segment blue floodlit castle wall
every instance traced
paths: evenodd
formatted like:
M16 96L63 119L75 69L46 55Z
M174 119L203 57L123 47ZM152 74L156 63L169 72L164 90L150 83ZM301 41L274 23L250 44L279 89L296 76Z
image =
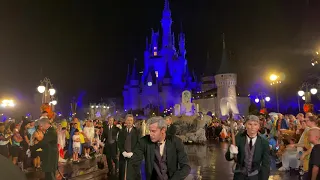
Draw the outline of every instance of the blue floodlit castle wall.
M135 63L134 63L130 76L128 71L127 81L124 87L123 95L124 101L124 108L128 110L132 109L133 110L145 108L149 105L160 106L159 109L162 110L173 106L177 104L181 103L181 94L183 90L193 90L197 88L197 84L194 77L189 73L187 59L186 60L185 35L182 31L177 36L170 30L173 23L171 16L171 12L168 0L165 0L161 23L162 28L161 31L161 37L159 31L151 30L151 36L146 38L146 48L144 52L144 69L142 75L138 75L138 71L136 69ZM174 38L178 39L177 44Z

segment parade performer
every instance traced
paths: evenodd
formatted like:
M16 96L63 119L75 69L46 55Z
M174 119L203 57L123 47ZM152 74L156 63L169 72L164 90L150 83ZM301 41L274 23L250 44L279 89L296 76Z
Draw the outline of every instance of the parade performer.
M118 146L119 148L120 153L119 158L119 180L125 180L128 178L126 178L128 163L133 154L132 152L136 146L140 136L139 132L137 128L133 127L134 122L134 118L132 114L127 114L125 118L126 124L126 128L123 128L119 134ZM139 176L140 178L140 174L138 172Z
M57 137L57 133L55 129L51 126L50 121L49 119L45 118L38 120L39 126L41 126L45 131L45 133L42 141L41 141L36 145L37 147L42 149L43 150L41 155L42 165L42 171L45 172L45 179L48 180L54 180L56 179L55 175L56 171L58 168L58 160Z
M246 128L245 132L237 134L235 138L235 144L230 145L228 150L225 155L225 158L229 161L235 160L236 166L234 173L234 180L268 180L270 172L270 152L269 145L268 141L262 138L258 133L260 127L259 118L251 114L245 124Z
M148 122L150 134L143 137L138 141L138 143L128 164L127 180L138 180L142 179L151 180L159 180L157 179L166 180L170 179L175 180L180 180L184 179L189 175L191 168L188 162L188 157L185 151L184 146L181 139L176 136L166 136L166 132L167 126L165 120L161 117L152 117ZM141 178L137 175L140 171L141 163L144 158L145 160L145 177Z

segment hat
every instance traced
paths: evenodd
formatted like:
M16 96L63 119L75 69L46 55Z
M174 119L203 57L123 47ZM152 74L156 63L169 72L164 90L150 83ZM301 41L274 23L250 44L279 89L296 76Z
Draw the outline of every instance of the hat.
M247 119L246 118L246 123L250 121L253 121L260 122L259 119L259 117L254 115L249 115Z

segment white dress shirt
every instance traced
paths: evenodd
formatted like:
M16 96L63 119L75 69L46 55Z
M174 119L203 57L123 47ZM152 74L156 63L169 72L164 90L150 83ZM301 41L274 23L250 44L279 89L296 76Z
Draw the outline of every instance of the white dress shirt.
M252 146L254 146L256 142L257 138L257 136L253 138L252 139ZM250 141L250 137L247 136L247 142L249 145Z
M165 144L166 142L165 140L159 147L160 151L160 155L163 156Z

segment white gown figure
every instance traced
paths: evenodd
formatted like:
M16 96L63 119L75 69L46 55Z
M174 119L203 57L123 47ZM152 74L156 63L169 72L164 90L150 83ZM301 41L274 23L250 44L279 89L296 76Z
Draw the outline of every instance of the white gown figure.
M225 98L221 98L220 103L220 107L221 115L224 116L228 115L230 111L234 114L239 114L239 111L237 106L236 99L231 97L223 97Z

